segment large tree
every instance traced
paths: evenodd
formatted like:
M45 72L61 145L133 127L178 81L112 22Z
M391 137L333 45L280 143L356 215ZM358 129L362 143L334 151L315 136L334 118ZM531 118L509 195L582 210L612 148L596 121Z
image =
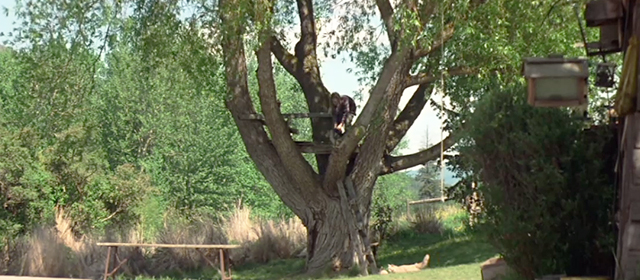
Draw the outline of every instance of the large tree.
M276 35L275 2L266 1L223 0L218 4L222 27L222 46L229 92L227 106L233 115L248 152L259 169L282 199L301 219L308 230L307 267L308 273L322 270L332 263L338 268L347 268L359 262L365 275L367 266L375 263L369 251L367 226L369 222L372 191L378 176L406 169L433 159L439 155L439 146L410 155L398 156L390 155L424 107L434 79L434 73L409 74L418 61L424 66L437 65L442 57L438 51L444 42L450 39L455 29L455 21L465 18L461 14L472 12L480 3L461 1L405 1L394 6L387 0L375 1L390 42L390 54L385 60L367 101L351 129L333 145L330 154L317 154L315 158L317 166L316 171L303 156L291 137L286 123L277 104L277 93L274 85L272 55L300 84L310 112L331 112L330 92L321 79L318 57L318 38L313 0L297 0L301 36L292 54ZM259 100L269 132L258 122L246 120L246 116L256 112L248 85L244 35L248 33L246 16L257 26L257 44L255 52L258 62ZM315 117L312 121L313 142L317 144L331 144L328 134L332 128L331 119ZM405 89L412 85L419 85L408 105L397 115L399 102ZM438 12L444 9L458 10L447 15L445 26L441 26ZM449 74L465 74L472 73L466 67L458 67ZM370 10L370 3L352 4L363 11ZM447 148L454 143L452 136L444 141Z
M440 153L440 143L415 154L396 156L390 154L422 111L440 74L450 77L477 74L497 75L501 73L518 71L520 56L554 51L553 45L571 38L548 38L549 25L556 24L553 28L577 27L577 22L562 22L554 10L564 13L571 10L564 2L557 6L558 1L393 1L386 0L333 2L327 1L296 0L300 37L292 51L287 49L282 27L292 16L286 1L219 0L219 14L221 26L221 39L228 88L227 105L233 116L250 156L281 198L302 220L308 231L307 272L320 271L332 263L337 268L346 268L358 262L366 275L366 266L376 262L369 256L368 231L372 191L378 176L410 168L437 158ZM360 72L372 85L367 101L353 126L332 146L330 154L316 154L317 169L305 159L289 133L286 122L277 105L278 98L273 77L273 56L301 85L310 112L331 112L330 91L321 80L319 56L319 16L314 13L314 6L324 11L348 10L347 16L340 17L339 29L327 32L337 40L333 50L351 52L354 61L362 68ZM259 123L245 118L256 111L247 83L246 46L248 34L252 34L254 50L259 66L256 72L259 86L258 97L268 130ZM327 134L333 128L330 119L316 118L311 120L314 144L332 144ZM375 16L381 22L388 42L381 47L370 22ZM399 111L399 100L409 86L418 86L407 105ZM455 144L456 134L455 129L444 141L445 150ZM469 102L475 93L455 97L451 104ZM529 39L545 40L543 47L532 50ZM449 128L464 127L459 123L451 122ZM443 52L444 45L449 45L452 51Z

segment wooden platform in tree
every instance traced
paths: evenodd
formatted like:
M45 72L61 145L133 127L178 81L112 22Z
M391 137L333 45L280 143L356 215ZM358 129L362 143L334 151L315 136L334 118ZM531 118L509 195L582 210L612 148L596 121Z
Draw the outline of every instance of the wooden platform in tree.
M296 144L302 153L323 154L330 154L333 148L333 144L319 144L311 142L295 141Z
M317 112L315 113L292 113L282 114L285 119L302 118L331 118L333 114L327 113L321 113ZM264 116L261 114L247 114L243 116L238 117L240 118L238 119L247 120L264 120Z

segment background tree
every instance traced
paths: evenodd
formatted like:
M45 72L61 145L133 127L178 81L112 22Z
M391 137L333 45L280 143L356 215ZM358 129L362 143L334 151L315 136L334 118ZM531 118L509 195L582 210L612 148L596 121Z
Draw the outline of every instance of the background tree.
M440 168L432 162L428 162L416 172L415 179L416 189L418 189L420 198L438 198L442 196L441 192L440 183Z

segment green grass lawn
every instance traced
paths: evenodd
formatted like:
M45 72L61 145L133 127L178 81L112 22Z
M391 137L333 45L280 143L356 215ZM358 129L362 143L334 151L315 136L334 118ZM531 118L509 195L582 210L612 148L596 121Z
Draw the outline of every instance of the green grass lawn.
M348 276L336 277L339 279L360 279L364 280L399 279L411 280L428 279L463 280L472 280L481 279L480 272L480 267L481 261L472 263L442 267L428 268L422 271L413 273L392 274L386 275L375 275L364 277L346 277ZM271 264L248 270L235 271L233 275L233 279L243 280L254 279L293 279L297 280L310 279L306 277L298 276L294 273L277 273L277 271L285 271L294 267L289 266L280 264L272 265ZM299 266L294 269L300 270L305 264L301 262ZM329 278L320 278L323 279L331 279Z
M407 233L395 237L382 245L378 254L378 266L385 267L389 264L409 264L420 262L427 253L431 256L429 268L417 273L396 274L371 276L358 279L480 279L480 264L487 259L496 255L492 247L477 240L471 235L423 235ZM233 278L240 280L277 279L293 279L300 280L309 278L298 274L304 267L304 260L300 259L293 260L280 260L261 265L257 264L251 264L235 268L233 272Z

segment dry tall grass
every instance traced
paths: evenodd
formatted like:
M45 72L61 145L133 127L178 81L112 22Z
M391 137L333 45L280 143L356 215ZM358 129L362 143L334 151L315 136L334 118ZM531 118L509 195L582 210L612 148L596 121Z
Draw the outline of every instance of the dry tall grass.
M52 229L38 228L29 236L19 243L18 251L21 252L22 258L20 262L20 274L24 275L37 276L68 277L77 276L81 274L80 268L72 266L68 257L71 248L66 247L60 239Z
M306 230L299 219L279 220L272 221L251 219L251 208L237 206L229 217L217 223L208 218L196 219L188 222L174 219L166 222L164 227L153 240L143 240L144 233L140 231L141 227L135 227L128 231L112 232L98 238L89 236L76 237L69 220L62 209L56 209L55 225L51 227L42 227L15 241L11 247L4 250L8 256L3 273L26 276L74 277L100 279L103 275L107 248L95 246L98 241L109 242L125 242L136 243L151 242L173 244L227 244L231 243L244 245L240 250L229 250L231 263L237 265L248 261L264 263L276 259L292 257L306 246ZM160 275L169 271L184 272L219 264L219 256L216 251L207 252L190 249L158 248L143 248L124 247L118 249L119 258L129 260L118 270L127 276L144 275Z
M16 240L8 250L8 266L6 270L6 274L29 276L68 277L93 277L97 278L104 269L104 254L95 245L89 237L75 238L71 228L71 223L64 213L63 209L57 208L55 219L56 223L54 227L41 227L36 229L31 233Z
M197 221L188 223L181 222L170 224L166 224L157 237L156 241L161 244L228 244L228 239L223 227L215 223L210 219L202 219ZM183 272L187 271L200 269L219 262L217 251L200 249L196 250L192 249L170 248L157 248L151 252L152 266L151 273L155 275L161 274L167 271Z
M243 249L232 252L231 259L237 263L248 261L264 263L274 259L287 258L293 257L298 252L302 251L306 245L306 229L298 217L287 220L259 220L251 218L251 209L248 207L237 206L230 217L224 220L225 231L230 241L236 243L243 245Z
M304 249L306 245L306 229L298 218L294 218L287 221L262 221L255 230L258 236L257 240L249 246L250 252L250 259L255 262L264 263L274 259L292 258L297 253Z
M229 239L233 241L238 243L243 244L250 242L255 242L259 237L259 233L255 229L260 227L257 224L251 217L251 208L249 207L239 205L234 208L234 210L228 218L223 219L223 223L225 232Z

